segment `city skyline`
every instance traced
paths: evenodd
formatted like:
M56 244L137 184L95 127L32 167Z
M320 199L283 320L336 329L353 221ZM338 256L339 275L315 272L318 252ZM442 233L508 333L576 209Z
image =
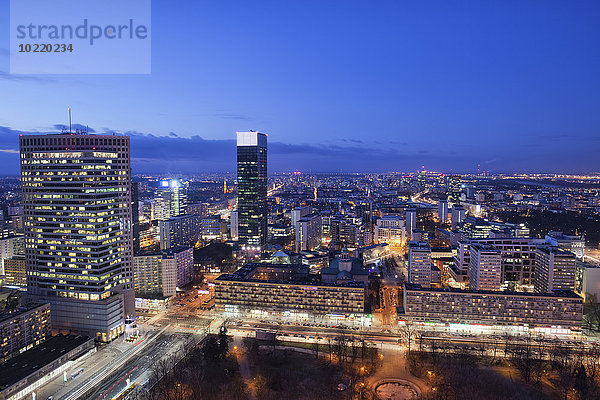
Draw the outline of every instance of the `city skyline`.
M0 65L0 400L231 400L314 399L485 400L600 399L600 94L599 1L525 1L461 2L267 0L206 2L151 0L76 1L0 0Z
M359 142L346 146L294 145L270 140L269 173L281 173L299 171L305 173L388 173L395 172L408 173L424 169L449 174L473 174L477 173L510 174L522 173L537 174L598 174L600 169L595 162L592 168L580 168L581 163L586 163L585 158L575 154L571 156L556 154L521 154L516 151L511 161L503 160L504 168L493 168L490 163L479 163L475 160L448 154L424 157L403 155L388 146L394 142L380 143L381 149L366 148ZM159 174L236 173L234 131L228 139L207 140L197 136L189 138L174 135L162 136L145 135L138 132L96 131L90 127L73 123L73 129L87 130L91 134L114 134L131 137L132 169L133 174ZM53 128L43 132L19 131L0 126L0 162L5 176L19 176L18 143L19 135L57 134L66 125L56 124ZM581 149L581 153L597 153L596 147L592 146L586 149ZM533 151L529 145L520 150L524 153ZM368 161L370 166L358 164L357 160ZM427 159L428 163L421 162Z

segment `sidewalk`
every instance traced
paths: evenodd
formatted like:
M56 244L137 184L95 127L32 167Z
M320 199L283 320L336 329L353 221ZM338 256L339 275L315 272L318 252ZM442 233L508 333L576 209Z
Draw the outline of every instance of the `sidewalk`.
M425 394L429 392L430 386L424 381L413 376L408 370L406 363L405 350L390 350L392 349L383 351L384 357L383 366L377 369L375 373L367 378L366 381L367 385L374 389L375 389L374 385L381 380L390 379L398 379L410 382L415 386L416 386L421 394Z

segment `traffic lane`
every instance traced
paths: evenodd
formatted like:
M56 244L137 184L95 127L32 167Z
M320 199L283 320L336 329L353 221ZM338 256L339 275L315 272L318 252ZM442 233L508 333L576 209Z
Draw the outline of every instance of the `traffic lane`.
M185 341L182 339L178 339L176 334L161 339L142 351L139 355L111 374L109 379L104 381L93 394L88 397L91 399L108 399L118 395L124 388L127 376L133 381L146 371L150 369L163 355L171 355Z

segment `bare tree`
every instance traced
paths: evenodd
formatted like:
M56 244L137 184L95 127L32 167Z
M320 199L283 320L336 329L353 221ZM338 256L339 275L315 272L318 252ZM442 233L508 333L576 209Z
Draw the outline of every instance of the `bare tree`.
M317 358L318 360L319 354L319 343L317 338L312 344L312 348L315 353L315 358Z
M342 365L346 362L347 357L348 345L348 337L343 333L342 333L336 337L335 342L335 348L336 354L338 358L338 362Z
M415 326L407 323L400 328L400 336L405 344L406 344L408 349L408 353L410 354L412 341L414 340L417 335L418 332Z
M332 362L333 344L333 339L330 337L329 336L327 340L328 346L329 360L330 364Z

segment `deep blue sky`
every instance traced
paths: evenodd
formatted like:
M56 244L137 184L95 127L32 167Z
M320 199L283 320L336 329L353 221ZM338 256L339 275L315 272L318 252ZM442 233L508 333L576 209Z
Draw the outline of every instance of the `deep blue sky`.
M87 124L97 131L136 132L132 149L135 172L234 171L235 131L253 129L269 133L270 170L355 171L415 170L422 165L431 169L466 172L475 170L478 163L487 171L600 172L600 1L319 1L178 1L156 0L152 2L152 75L8 76L8 0L0 0L0 148L0 172L17 173L17 131L54 131L53 125L66 122L66 107L73 107L75 122Z

